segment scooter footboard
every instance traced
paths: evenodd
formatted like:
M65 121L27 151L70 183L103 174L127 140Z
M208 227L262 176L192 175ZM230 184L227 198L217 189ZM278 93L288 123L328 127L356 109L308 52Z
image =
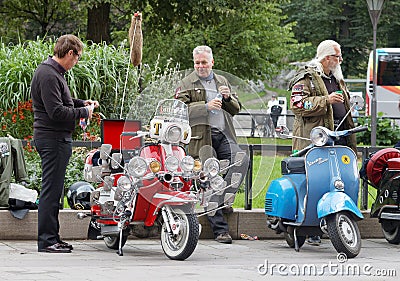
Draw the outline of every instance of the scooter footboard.
M346 193L340 192L329 192L324 194L318 202L317 206L317 210L318 218L322 218L334 213L347 210L354 214L354 215L360 219L364 218L361 212L358 208L356 204Z

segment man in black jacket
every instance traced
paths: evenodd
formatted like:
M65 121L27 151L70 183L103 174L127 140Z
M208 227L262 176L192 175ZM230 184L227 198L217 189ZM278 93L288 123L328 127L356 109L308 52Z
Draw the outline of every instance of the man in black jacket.
M64 179L69 159L72 153L72 134L76 125L76 120L92 117L93 108L100 106L97 101L72 99L64 74L78 63L83 51L83 44L75 35L65 35L58 38L54 48L53 55L39 65L34 74L31 84L31 92L34 116L34 142L41 159L42 175L42 188L40 193L38 213L38 252L70 253L73 246L61 240L59 233L59 204L64 186Z

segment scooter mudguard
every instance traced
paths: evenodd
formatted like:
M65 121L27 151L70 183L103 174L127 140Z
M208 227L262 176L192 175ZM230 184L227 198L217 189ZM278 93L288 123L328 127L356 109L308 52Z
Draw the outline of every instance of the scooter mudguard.
M183 192L175 191L173 192L169 191L167 192L159 192L155 194L151 200L151 204L144 223L145 226L152 226L154 223L157 217L159 209L164 205L176 206L192 204L196 203L196 199Z
M329 192L324 194L318 202L317 207L318 218L322 218L334 213L342 211L349 211L356 215L360 219L364 218L361 212L358 208L354 202L348 195L343 192Z
M286 176L273 180L270 185L265 197L265 214L269 216L274 216L291 220L295 220L296 217L297 207L298 194L296 185L300 185L304 183L305 179L305 174L295 174Z

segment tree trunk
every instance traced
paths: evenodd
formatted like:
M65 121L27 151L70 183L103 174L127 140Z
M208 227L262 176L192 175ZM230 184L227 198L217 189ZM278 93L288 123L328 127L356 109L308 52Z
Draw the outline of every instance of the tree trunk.
M110 16L109 18L110 10L110 3L102 3L97 5L88 10L87 39L92 41L95 43L100 43L104 41L107 43L111 43L110 32Z

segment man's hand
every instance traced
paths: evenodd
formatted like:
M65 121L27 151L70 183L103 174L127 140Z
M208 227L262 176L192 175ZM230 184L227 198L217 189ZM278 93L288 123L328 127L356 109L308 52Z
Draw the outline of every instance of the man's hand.
M85 106L92 105L93 105L94 108L98 108L99 106L99 102L97 101L87 100L84 102Z
M92 103L91 105L89 105L85 106L88 111L88 118L91 119L93 114L94 106Z
M216 98L212 100L210 100L207 104L207 109L211 111L212 110L220 110L222 106L222 101L220 99Z
M218 89L218 90L222 95L224 99L230 99L228 98L232 95L231 94L230 90L228 86L220 86Z
M328 101L330 104L339 103L343 103L344 101L343 95L341 94L335 93L337 92L334 92L330 93L328 97Z

